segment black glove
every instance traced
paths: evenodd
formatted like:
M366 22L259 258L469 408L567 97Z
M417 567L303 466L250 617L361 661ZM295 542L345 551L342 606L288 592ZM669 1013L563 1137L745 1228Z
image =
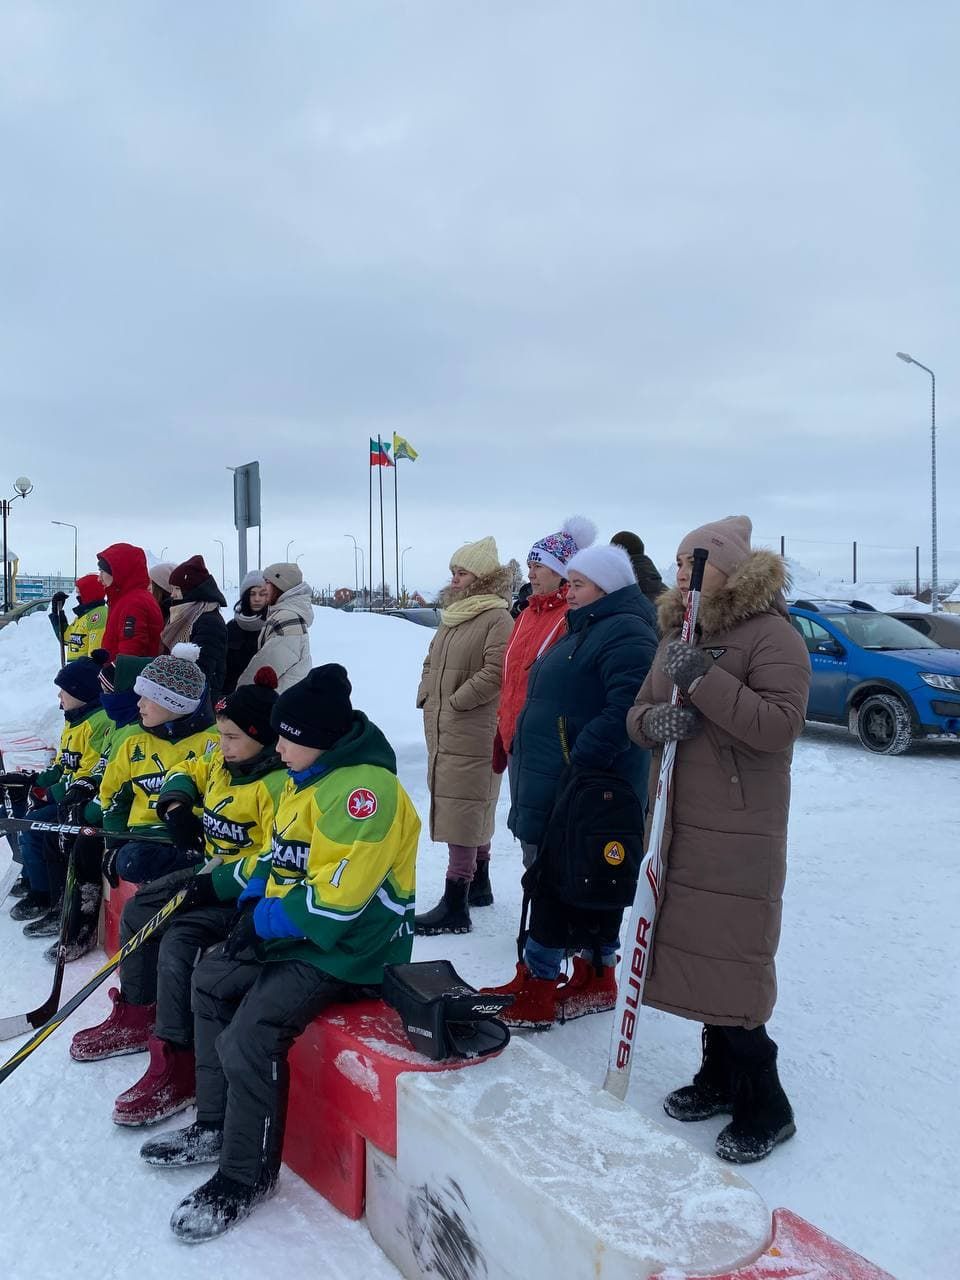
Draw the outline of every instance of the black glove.
M88 802L98 794L98 784L90 779L80 779L72 782L68 788L61 803L63 809L79 808L81 812Z
M0 774L0 787L4 787L12 789L26 789L33 785L34 780L39 775L35 772L24 771L18 772Z
M665 650L661 669L680 689L682 693L687 693L694 682L704 676L712 667L712 660L709 655L697 647L675 640L668 643Z
M119 876L117 870L117 860L122 844L117 841L108 845L103 860L102 872L112 889L116 889L119 885Z
M702 717L696 709L664 703L650 707L642 717L641 728L644 735L649 739L656 742L683 741L694 737L701 728Z
M202 821L196 816L188 803L179 803L163 808L162 819L176 846L182 852L202 853L204 846Z
M212 876L208 874L197 874L184 885L184 897L179 909L181 912L220 905L220 901L214 889Z
M236 960L240 953L250 950L254 950L259 940L254 921L254 914L252 910L244 910L239 913L236 921L229 935L224 944L224 956L231 960Z
M63 607L67 600L67 594L61 591L57 591L51 598L51 608L54 613L62 612Z

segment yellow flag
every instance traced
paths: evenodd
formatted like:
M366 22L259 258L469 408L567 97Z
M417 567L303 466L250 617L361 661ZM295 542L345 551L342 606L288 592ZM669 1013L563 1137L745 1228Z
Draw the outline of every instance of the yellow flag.
M406 439L394 432L393 437L394 460L408 459L412 461L417 459L418 453Z

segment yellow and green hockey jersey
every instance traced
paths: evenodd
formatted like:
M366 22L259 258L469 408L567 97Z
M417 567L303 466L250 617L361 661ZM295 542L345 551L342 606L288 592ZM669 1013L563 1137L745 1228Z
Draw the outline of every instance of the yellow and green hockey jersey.
M159 793L162 800L177 799L202 812L206 857L220 856L224 863L212 872L214 887L220 900L229 901L240 895L265 849L269 847L278 802L288 777L275 751L267 748L251 761L231 766L224 759L220 748L216 747L204 756L182 762L170 770Z
M105 603L88 610L66 626L64 633L64 648L66 660L70 661L82 657L89 657L93 651L101 647L107 621L108 607Z
M202 715L195 713L183 721L173 720L153 731L137 726L137 731L123 738L107 762L100 785L99 804L102 814L102 825L107 831L139 830L156 832L164 829L156 814L156 802L167 773L178 764L204 755L218 745L219 737L215 723L202 725Z
M53 800L59 804L73 780L93 777L100 758L103 741L110 727L110 720L98 703L66 714L57 754L51 767L38 776L37 785L48 789Z
M380 984L385 964L408 962L412 951L416 859L421 820L397 777L394 753L379 729L356 711L353 728L305 774L288 778L278 804L270 848L260 861L256 878L266 877L265 895L255 909L255 924L268 960L301 959L342 980L360 984Z

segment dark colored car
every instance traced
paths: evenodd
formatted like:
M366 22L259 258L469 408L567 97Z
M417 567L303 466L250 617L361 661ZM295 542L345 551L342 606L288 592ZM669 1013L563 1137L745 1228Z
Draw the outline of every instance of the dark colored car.
M887 611L888 615L904 622L922 635L933 640L942 647L960 650L960 615L942 611L930 612Z

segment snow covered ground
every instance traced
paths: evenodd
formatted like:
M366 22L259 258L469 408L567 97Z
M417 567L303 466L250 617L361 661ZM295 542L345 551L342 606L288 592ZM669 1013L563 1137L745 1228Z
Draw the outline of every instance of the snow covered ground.
M870 756L842 730L810 728L797 747L789 874L779 966L781 994L771 1031L780 1044L782 1076L797 1112L798 1136L746 1173L771 1207L790 1207L904 1280L951 1280L960 1273L956 1257L960 1119L955 1097L960 1064L957 833L960 816L960 746L927 744L896 760ZM143 1134L120 1130L109 1121L112 1099L142 1072L143 1056L80 1066L66 1053L70 1031L104 1015L107 987L0 1087L0 1169L5 1193L0 1238L3 1277L39 1279L230 1275L232 1280L259 1280L281 1268L294 1274L379 1280L397 1274L359 1224L344 1219L286 1170L280 1194L243 1227L219 1242L195 1251L175 1244L166 1221L177 1200L202 1178L190 1170L164 1174L141 1165L136 1153ZM427 810L419 716L413 705L420 663L433 632L402 621L320 610L312 634L314 660L341 660L352 674L356 702L381 724L397 747L402 778L423 813ZM59 720L51 680L57 665L56 645L46 619L35 617L0 632L0 743L11 764L29 761L9 745L16 737L55 740ZM470 937L417 940L415 958L448 957L473 982L503 981L512 973L519 902L520 855L505 827L505 788L494 850L495 907L476 912ZM688 1079L697 1062L697 1027L647 1010L628 1102L659 1120L663 1093ZM39 943L25 940L4 909L0 916L0 1014L18 1012L44 998L50 974ZM580 1021L537 1037L538 1045L599 1085L603 1078L610 1015ZM424 835L419 864L419 905L432 906L442 888L445 854ZM684 1136L708 1152L722 1120L682 1128ZM67 970L68 995L95 968L92 960Z

